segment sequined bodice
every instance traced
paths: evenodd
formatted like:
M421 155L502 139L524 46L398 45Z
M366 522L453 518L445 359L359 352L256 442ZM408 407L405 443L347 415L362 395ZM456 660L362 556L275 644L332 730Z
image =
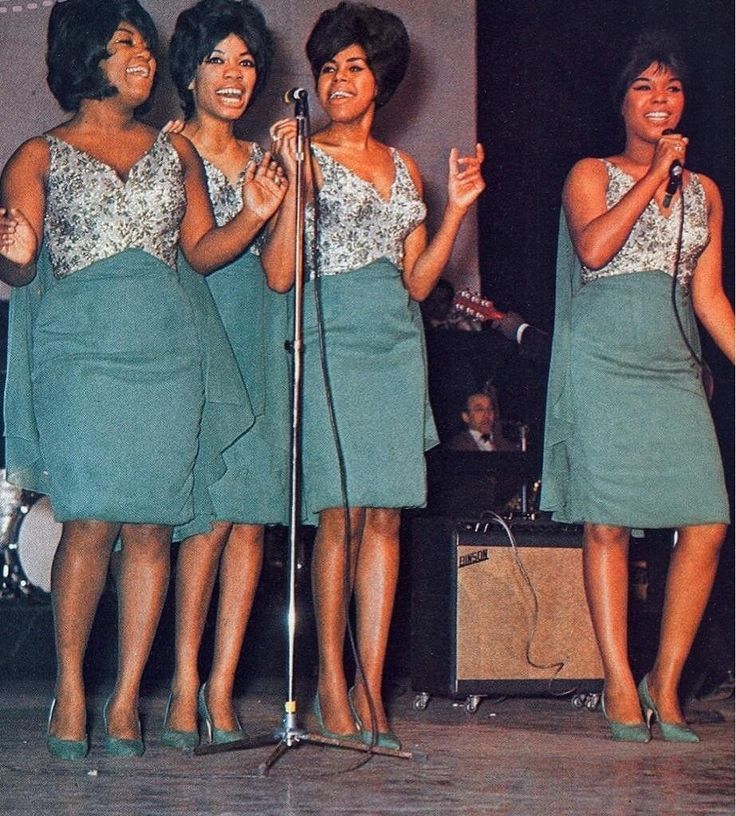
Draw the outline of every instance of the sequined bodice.
M335 275L364 266L380 258L386 258L401 270L403 263L403 244L405 239L426 217L426 208L403 160L396 149L391 148L395 174L388 201L384 200L374 186L331 157L317 146L311 147L321 170L323 181L318 197L320 215L317 260L320 275ZM305 224L305 239L307 266L310 277L314 277L312 245L313 239L314 207L311 202L306 209Z
M201 157L205 169L209 195L217 225L222 226L230 222L243 208L242 187L242 181L251 162L260 163L264 155L263 150L256 142L251 145L250 159L239 175L234 186L227 177L219 168L203 157ZM249 250L255 254L260 254L266 235L264 228L250 245Z
M175 268L180 225L186 206L182 167L178 153L164 134L159 134L153 145L131 169L126 181L122 180L112 167L64 141L48 135L50 159L44 232L55 277L63 278L94 263L131 248L141 249L158 258L170 267Z
M599 278L641 271L663 271L673 276L676 262L682 202L685 202L684 221L678 271L678 282L685 286L689 284L700 256L710 240L707 216L707 206L704 189L697 175L692 173L682 196L675 201L668 216L663 215L655 201L651 200L635 224L625 243L607 265L595 271L582 266L581 278L584 284ZM636 182L631 176L609 161L604 160L609 179L606 195L607 208L612 208Z

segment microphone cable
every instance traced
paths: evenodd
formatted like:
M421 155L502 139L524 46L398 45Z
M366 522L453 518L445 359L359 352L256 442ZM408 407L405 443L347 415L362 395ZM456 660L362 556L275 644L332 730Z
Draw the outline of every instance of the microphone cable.
M538 663L532 656L533 643L536 637L540 622L540 611L539 598L533 582L521 558L518 547L518 543L509 525L504 518L494 511L488 511L483 514L488 517L502 528L509 542L514 563L521 577L529 592L532 605L530 628L525 641L525 658L528 665L535 669L543 671L555 670L548 680L549 692L551 696L562 697L572 694L577 690L575 686L560 692L555 692L552 687L555 680L560 681L559 675L570 660L570 655L549 663Z
M674 265L670 295L672 308L676 319L679 332L690 355L700 370L702 379L704 368L704 361L702 357L694 348L687 334L681 317L677 299L679 268L681 260L684 226L686 198L684 191L684 184L680 176L680 209L679 213ZM683 287L686 296L690 297L687 287Z

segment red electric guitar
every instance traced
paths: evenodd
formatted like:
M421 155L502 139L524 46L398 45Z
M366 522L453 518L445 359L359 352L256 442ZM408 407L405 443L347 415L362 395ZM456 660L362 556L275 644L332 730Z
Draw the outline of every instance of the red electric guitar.
M483 298L478 294L469 290L463 290L456 293L452 305L452 309L475 320L482 322L489 321L498 320L504 317L504 313L499 311L491 300Z

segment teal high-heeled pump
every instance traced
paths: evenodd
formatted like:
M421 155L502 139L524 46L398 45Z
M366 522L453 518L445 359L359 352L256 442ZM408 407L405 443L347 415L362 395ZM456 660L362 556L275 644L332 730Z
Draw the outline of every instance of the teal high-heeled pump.
M56 697L51 702L48 718L47 731L47 747L49 754L57 758L65 760L80 760L86 757L89 751L89 742L87 733L82 740L77 740L63 739L55 736L50 733L52 719L56 703Z
M113 736L109 732L107 718L107 710L111 698L108 698L103 707L103 720L105 736L104 744L104 748L107 754L114 757L121 758L139 757L143 755L145 750L142 735L135 738L121 738ZM141 732L140 720L138 722L139 736Z
M361 739L366 745L395 750L400 750L401 743L397 736L391 731L381 732L380 731L374 732L372 730L363 728L362 721L355 707L353 698L354 690L353 686L348 693L348 699L351 711L358 727Z
M609 727L612 739L616 741L643 743L648 743L651 739L651 734L647 723L626 724L609 719L606 712L604 696L602 694L601 699L601 706L603 714Z
M694 743L700 741L698 735L685 723L668 723L662 721L657 708L651 696L648 686L648 675L645 675L638 687L638 693L645 715L648 726L653 718L658 722L662 736L665 741Z
M235 730L228 730L215 727L206 700L206 682L200 688L198 695L198 714L205 727L207 742L210 744L221 744L238 741L246 738L246 733L236 717L238 728Z
M166 705L160 739L161 743L165 746L185 751L194 749L199 744L199 734L197 730L189 731L176 730L169 727L168 722L169 715L173 694L170 693Z
M343 733L333 732L326 728L324 722L319 699L319 693L316 692L313 702L313 712L317 722L319 731L321 735L332 739L354 742L363 742L358 731Z

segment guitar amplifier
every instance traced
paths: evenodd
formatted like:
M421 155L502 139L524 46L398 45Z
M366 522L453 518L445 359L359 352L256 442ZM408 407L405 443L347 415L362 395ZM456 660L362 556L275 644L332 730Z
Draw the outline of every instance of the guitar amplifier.
M413 690L425 694L437 694L452 698L498 694L593 693L602 689L602 666L586 602L582 574L582 532L580 527L561 525L545 520L508 522L508 532L496 519L458 520L446 517L417 517L412 528L412 569L411 673Z

